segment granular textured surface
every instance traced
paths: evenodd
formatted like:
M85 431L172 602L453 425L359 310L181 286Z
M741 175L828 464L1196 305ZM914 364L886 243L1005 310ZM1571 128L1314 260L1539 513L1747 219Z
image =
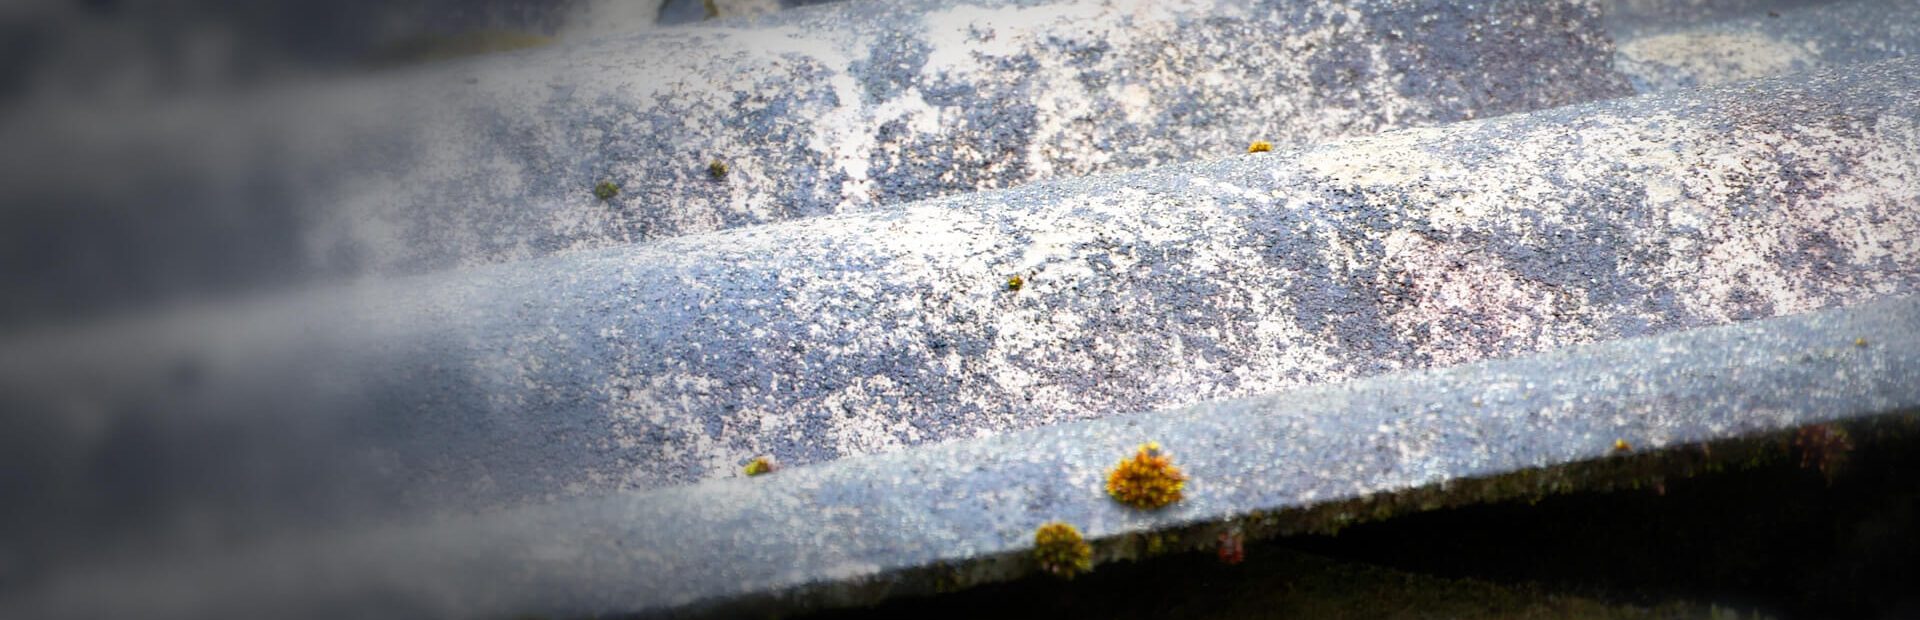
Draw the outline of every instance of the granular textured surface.
M809 601L839 606L1014 577L1041 570L1032 552L1043 524L1072 523L1097 563L1132 545L1127 537L1407 489L1609 457L1614 437L1656 451L1831 421L1920 410L1920 299L1907 296L1805 315L1603 343L1533 356L1389 376L1165 412L1122 415L793 469L770 477L740 478L290 541L281 547L205 556L183 565L123 564L51 580L28 596L0 598L0 613L9 617L143 618L404 616L415 617L592 616L709 608L740 616L790 609ZM1112 452L1144 436L1192 447L1181 458L1194 483L1189 499L1161 511L1143 512L1113 503L1099 488ZM1074 540L1058 527L1048 541ZM1882 345L1852 346L1862 336Z
M1209 561L1247 563L1248 542L1448 507L1634 485L1771 458L1831 486L1885 437L1920 427L1920 155L1920 1L1690 0L1656 6L1641 0L906 0L852 1L596 38L496 40L545 46L234 90L212 89L1 110L0 216L0 532L0 618L487 617L790 612L961 588L1029 575L1053 585L1104 565L1196 549Z
M0 127L15 148L5 162L15 199L33 208L4 214L0 245L38 248L61 256L0 261L0 281L22 292L0 302L0 318L35 317L160 295L373 274L408 274L882 206L1050 179L1231 155L1256 136L1285 145L1531 110L1627 94L1628 85L1611 70L1612 49L1593 6L1574 0L1261 0L1119 0L841 2L737 20L653 30L289 88L111 109L57 109ZM620 186L619 195L598 200L592 189L603 180Z
M418 279L328 290L182 317L4 346L6 396L21 408L95 410L91 425L18 430L21 466L89 471L99 437L125 432L134 446L154 419L202 447L127 473L130 488L165 471L219 491L207 501L300 506L294 514L319 516L355 501L494 506L735 476L753 455L797 466L948 440L1563 348L1567 346L1818 310L1917 291L1920 277L1920 212L1913 203L1920 174L1920 65L1903 59L1830 73L1582 106L1114 176L1099 176L924 202L884 212L829 216ZM239 471L280 472L286 482L255 487L226 479ZM13 504L59 511L59 484ZM284 496L334 498L309 507Z
M1631 1L1612 8L1608 29L1618 44L1616 67L1642 92L1691 87L1909 56L1920 51L1920 21L1912 17L1920 12L1920 0L1848 0L1827 2L1739 2L1736 10L1702 10L1701 20L1678 18L1663 12L1687 5L1673 2L1634 8Z

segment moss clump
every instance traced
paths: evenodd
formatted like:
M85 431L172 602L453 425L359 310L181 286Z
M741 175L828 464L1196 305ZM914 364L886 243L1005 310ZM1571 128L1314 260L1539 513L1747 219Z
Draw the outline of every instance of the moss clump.
M617 196L621 190L620 186L610 181L602 181L594 186L593 193L596 198L603 201L609 200Z
M1042 570L1057 576L1070 579L1076 575L1091 570L1091 548L1076 528L1070 524L1062 522L1050 522L1036 529L1033 553Z
M724 180L728 175L730 170L726 163L716 159L708 163L707 171L710 177L715 180Z
M1021 276L1016 274L1009 277L1006 282L1006 286L1009 291L1019 291L1024 286L1025 281Z
M756 457L746 464L743 470L747 476L757 476L773 472L776 468L770 458L763 456Z
M1623 439L1616 439L1612 446L1614 451L1622 453L1631 451L1632 447L1630 443Z
M1272 144L1267 141L1256 141L1251 143L1248 149L1248 153L1253 153L1270 152L1272 149Z
M1120 462L1109 474L1105 489L1111 496L1122 503L1141 509L1157 509L1182 500L1185 477L1179 469L1172 465L1171 455L1163 451L1157 442L1150 442L1139 447L1133 456Z

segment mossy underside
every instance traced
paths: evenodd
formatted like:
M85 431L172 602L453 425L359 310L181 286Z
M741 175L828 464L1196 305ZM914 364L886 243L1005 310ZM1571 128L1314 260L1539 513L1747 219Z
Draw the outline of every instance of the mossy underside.
M1810 427L1844 431L1855 439L1855 451L1833 477L1806 463L1797 429L1732 440L1617 456L1288 511L1250 514L1231 521L1095 541L1096 569L1068 588L1029 579L960 591L957 582L980 572L947 569L940 599L900 600L852 614L916 614L925 609L962 609L965 616L1009 612L1007 600L1080 611L1093 604L1103 616L1205 617L1388 617L1549 618L1841 616L1878 613L1885 592L1920 566L1890 559L1917 547L1913 532L1877 533L1873 544L1835 543L1878 548L1864 568L1794 548L1788 558L1775 557L1785 546L1811 544L1777 539L1854 527L1839 516L1831 523L1806 514L1829 510L1820 489L1853 484L1852 494L1890 497L1863 525L1911 514L1920 499L1920 482L1902 474L1915 465L1912 447L1920 440L1920 414L1906 413ZM1213 551L1220 532L1236 527L1250 540L1245 565L1222 566ZM1761 589L1785 596L1764 600L1738 586L1763 583ZM1567 550L1550 550L1547 538L1563 540ZM1131 611L1169 605L1157 615ZM1758 530L1755 523L1787 524ZM1730 610L1760 615L1724 616ZM1721 536L1712 546L1698 540Z
M978 618L982 617L1197 618L1407 618L1526 618L1531 619L1704 618L1705 607L1687 602L1664 602L1648 606L1628 605L1569 595L1531 584L1507 585L1484 580L1437 577L1355 562L1342 561L1270 545L1249 550L1245 563L1225 566L1211 554L1182 554L1151 563L1117 565L1070 582L1030 580L988 586L949 596L895 600L874 608L845 610L821 615L830 618Z
M1102 560L1146 557L1151 547L1167 552L1207 548L1228 527L1238 526L1249 540L1302 535L1336 535L1350 526L1442 509L1517 501L1531 504L1556 495L1625 491L1661 493L1669 483L1710 474L1748 470L1776 464L1804 462L1804 455L1795 446L1799 428L1756 436L1676 447L1654 451L1618 453L1609 457L1544 468L1532 468L1490 477L1454 480L1443 484L1275 512L1256 511L1231 520L1148 534L1096 541L1096 556ZM1811 427L1839 428L1863 443L1895 443L1920 437L1920 413L1904 413Z

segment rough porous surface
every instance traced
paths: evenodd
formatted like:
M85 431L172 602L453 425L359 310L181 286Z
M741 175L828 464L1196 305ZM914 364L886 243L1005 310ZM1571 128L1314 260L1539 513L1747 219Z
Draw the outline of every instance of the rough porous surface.
M1717 20L1684 27L1665 21L1633 23L1639 13L1609 16L1609 31L1613 33L1618 48L1617 68L1642 92L1689 87L1909 56L1920 50L1920 0L1857 0L1814 4L1782 2L1765 11L1750 6Z
M1900 61L1826 75L1401 132L1308 149L964 196L882 213L821 218L477 272L427 294L484 339L452 357L529 378L529 385L569 395L563 407L536 407L548 417L572 410L604 428L590 485L632 488L730 474L734 462L756 453L806 463L949 438L1329 382L1404 368L1442 366L1672 329L1791 314L1913 290L1920 282L1920 103L1908 95L1920 82L1915 62ZM530 393L507 385L484 390L495 399ZM427 394L410 371L386 378Z
M748 456L767 454L790 466L955 439L1668 331L1806 312L1920 289L1920 100L1920 62L1900 60L1824 74L1604 103L1130 174L1062 181L933 201L878 213L840 215L302 295L11 341L0 349L0 406L64 415L0 420L6 470L44 472L33 484L6 487L9 525L60 523L58 529L8 528L17 555L77 530L97 542L117 519L144 519L135 535L312 520L398 507L489 507L734 476Z
M1693 0L1672 11L1623 0L1608 27L1625 49L1615 56L1590 2L1392 0L1142 1L840 3L253 93L210 92L0 114L0 186L0 413L0 617L354 617L627 612L760 596L807 584L847 601L1016 576L1037 522L1070 519L1107 555L1118 536L1204 529L1252 509L1344 510L1353 497L1589 463L1618 442L1649 449L1914 406L1920 208L1920 59L1540 110L1641 89L1653 90L1907 55L1914 3ZM1099 491L1102 470L1142 441L1162 441L1192 478L1186 501L1159 513L1123 512ZM256 294L91 322L16 326L11 322L196 291ZM749 481L739 467L762 455L783 467Z
M1599 4L1612 26L1622 28L1667 27L1690 27L1747 15L1758 15L1833 2L1837 0L1599 0Z
M0 283L20 293L0 302L0 317L37 317L200 291L225 291L256 285L293 286L316 277L420 272L864 208L1047 179L1235 154L1257 139L1289 144L1538 109L1626 94L1629 88L1611 69L1612 49L1593 6L1579 0L1385 0L975 1L913 0L795 8L751 20L723 20L240 96L217 93L131 105L51 109L0 127L10 144L0 178L20 207L0 214ZM619 185L619 194L603 201L592 190L602 181ZM729 167L723 178L708 173L715 159Z
M1646 450L1689 446L1815 423L1916 410L1920 396L1920 302L1910 296L1807 315L1600 344L1518 359L1409 373L1159 413L1125 415L743 478L297 541L238 553L196 556L192 563L129 563L62 577L24 596L0 597L0 615L49 619L114 617L439 618L507 617L519 614L578 617L664 611L755 600L765 607L723 609L740 616L791 610L796 604L855 605L882 597L1012 578L1038 569L1027 557L1037 526L1057 519L1074 524L1099 545L1102 560L1133 546L1127 537L1513 471L1616 457L1615 440ZM1145 513L1113 502L1101 489L1105 470L1133 444L1161 440L1192 478L1187 499L1169 508ZM765 598L798 589L805 596Z

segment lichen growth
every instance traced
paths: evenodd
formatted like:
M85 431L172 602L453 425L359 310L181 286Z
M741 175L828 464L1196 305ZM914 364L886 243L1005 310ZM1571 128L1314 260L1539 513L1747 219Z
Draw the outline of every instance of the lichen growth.
M594 186L593 193L596 198L603 201L609 200L617 196L621 189L619 185L609 181L602 181Z
M1272 144L1267 141L1253 141L1248 148L1248 153L1270 152L1272 149Z
M715 158L708 164L707 171L710 177L715 180L724 180L728 175L730 170L727 164Z
M1619 452L1623 453L1632 451L1632 447L1630 443L1623 439L1616 439L1612 447L1615 452Z
M746 464L743 470L747 476L757 476L773 472L777 468L769 457L759 456L754 458Z
M1106 485L1108 494L1122 503L1141 509L1157 509L1180 501L1186 478L1179 469L1172 464L1171 455L1163 451L1157 442L1151 442L1140 446L1132 457L1122 460L1109 474Z
M1868 341L1863 337L1857 337L1854 342L1854 346L1863 348L1868 345Z
M1016 274L1009 277L1006 281L1006 288L1010 291L1019 291L1025 285L1025 281L1020 275Z
M1042 525L1036 530L1033 553L1042 570L1057 576L1070 579L1091 569L1091 548L1076 528L1070 524L1056 521Z

